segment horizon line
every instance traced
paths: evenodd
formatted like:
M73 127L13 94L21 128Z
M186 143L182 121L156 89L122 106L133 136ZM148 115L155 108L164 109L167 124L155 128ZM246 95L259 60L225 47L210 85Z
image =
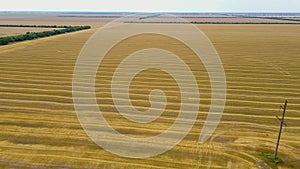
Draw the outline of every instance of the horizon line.
M205 13L293 13L300 14L300 11L205 11L201 12L197 11L101 11L75 10L0 10L0 13L9 12L40 12L59 13L69 13L67 12L80 13L200 13L198 14Z

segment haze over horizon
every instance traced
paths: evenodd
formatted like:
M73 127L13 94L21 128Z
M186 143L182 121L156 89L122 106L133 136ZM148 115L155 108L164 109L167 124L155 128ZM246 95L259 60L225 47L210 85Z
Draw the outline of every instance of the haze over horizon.
M212 0L208 2L201 0L189 0L185 1L181 0L166 0L155 2L152 0L122 0L124 1L116 0L111 0L103 2L97 0L75 1L70 2L69 0L27 0L23 1L17 0L2 0L0 11L75 11L98 12L300 12L300 0L288 0L284 1L280 0L255 0L251 1L241 0Z

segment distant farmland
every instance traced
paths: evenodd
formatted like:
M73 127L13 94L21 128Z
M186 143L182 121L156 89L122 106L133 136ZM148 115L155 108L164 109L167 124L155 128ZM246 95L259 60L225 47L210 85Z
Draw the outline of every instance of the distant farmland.
M137 44L141 46L147 44L149 39L153 40L157 46L162 45L183 55L195 74L201 96L201 103L198 117L195 125L187 137L170 151L155 157L144 159L135 159L121 158L106 151L99 147L86 135L79 122L73 107L72 88L72 76L77 57L82 47L90 36L105 23L102 18L66 17L59 17L50 15L48 21L36 16L19 16L7 22L17 24L24 23L37 25L56 23L64 25L92 25L94 29L49 37L0 47L0 168L132 168L192 168L209 168L218 169L235 168L250 169L254 168L263 169L268 165L272 168L289 169L296 169L300 164L300 64L300 25L290 25L286 24L272 25L248 24L250 25L232 24L197 25L210 39L216 48L223 63L227 79L227 99L224 114L219 126L209 141L201 145L197 144L198 138L210 105L210 85L208 76L204 66L195 58L191 52L184 50L183 46L177 43L170 43L170 39L161 36L135 37L134 42L130 41L117 45L115 51L104 62L104 69L98 71L96 82L96 93L99 106L106 116L109 123L120 132L129 136L140 137L146 137L156 135L170 126L176 117L176 113L180 105L176 99L178 95L178 89L170 77L161 72L153 71L145 72L139 75L132 84L132 97L133 103L139 110L145 110L149 107L148 92L154 87L159 87L168 94L171 101L167 107L166 114L152 124L141 125L130 122L118 114L107 91L109 75L113 66L117 65L130 44ZM289 100L286 122L288 125L283 132L279 153L284 162L278 166L264 162L260 156L260 152L274 153L279 123L275 116L281 114L279 107L285 99ZM5 16L0 16L0 23L5 24Z
M120 18L125 17L129 18L128 21L141 22L163 22L161 23L178 21L178 19L174 19L171 17L178 17L184 19L188 22L211 23L236 23L254 23L258 24L261 23L288 24L286 23L295 24L300 23L300 21L296 18L300 18L300 14L268 14L250 14L240 13L242 14L234 13L225 14L217 13L219 14L211 13L199 13L189 14L175 13L171 16L164 14L137 14L133 15L133 13L122 13L118 14L114 13L104 13L106 14L92 13L85 14L77 13L57 13L59 14L44 15L40 16L34 15L26 15L22 16L18 15L0 15L0 24L16 24L39 25L71 25L75 26L84 25L91 25L95 27L99 27L104 25L106 23Z
M184 17L182 18L188 22L198 22L217 23L299 23L300 25L300 22L295 21L291 20L270 19L264 18L239 17ZM161 23L168 22L178 22L178 19L170 17L167 17L162 16L158 17L143 19L137 22L140 22L163 22Z

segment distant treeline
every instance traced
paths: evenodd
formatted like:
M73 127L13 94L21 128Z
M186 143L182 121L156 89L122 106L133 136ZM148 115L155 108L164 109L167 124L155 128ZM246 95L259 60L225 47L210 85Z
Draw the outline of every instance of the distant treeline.
M238 17L245 18L252 18L267 19L275 20L290 21L299 22L300 20L300 18L299 20L297 16L297 19L290 18L276 17L264 17L252 16L238 15L237 14Z
M191 24L300 24L300 22L191 22Z
M80 15L60 15L56 17L64 17L79 18L120 18L123 16L98 16L92 15L94 16L86 15L88 16Z
M85 26L68 26L52 25L22 25L24 24L19 25L11 24L13 25L7 24L0 24L0 27L26 27L41 28L65 28L80 27L87 27Z
M141 20L151 18L155 18L160 16L162 14L156 14L154 15L142 17L138 18Z
M11 36L4 37L0 37L0 45L6 45L10 43L19 42L23 41L36 39L61 34L78 31L92 28L89 26L57 26L55 25L51 26L47 26L29 25L1 25L0 27L29 27L48 28L62 28L64 29L60 29L56 30L56 29L48 31L38 32L27 32L26 34Z

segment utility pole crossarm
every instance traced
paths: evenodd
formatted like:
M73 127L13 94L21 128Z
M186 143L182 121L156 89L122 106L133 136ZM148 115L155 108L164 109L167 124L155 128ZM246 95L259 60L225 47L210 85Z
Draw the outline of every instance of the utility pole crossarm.
M282 119L277 116L276 117L281 123L282 121ZM283 124L286 128L287 126L287 125L284 121Z

